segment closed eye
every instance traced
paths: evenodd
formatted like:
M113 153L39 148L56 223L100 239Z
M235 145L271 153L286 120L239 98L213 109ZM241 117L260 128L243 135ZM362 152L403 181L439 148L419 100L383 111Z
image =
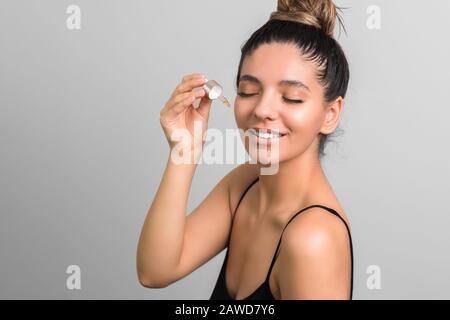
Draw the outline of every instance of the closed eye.
M250 97L256 95L257 93L250 94L248 93L238 92L237 94L242 97Z
M246 98L246 97L250 97L258 94L256 93L249 94L249 93L238 92L237 94L241 97ZM296 100L290 99L283 97L283 100L289 103L302 103L305 101L301 100Z
M302 100L296 100L288 99L283 97L284 100L289 103L300 103L298 104L305 102Z

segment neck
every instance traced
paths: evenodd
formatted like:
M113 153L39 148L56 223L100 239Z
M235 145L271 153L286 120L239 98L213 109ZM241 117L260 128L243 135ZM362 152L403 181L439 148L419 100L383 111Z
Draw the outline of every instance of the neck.
M270 215L276 212L291 212L296 209L300 209L307 205L311 192L315 192L328 183L321 166L317 153L308 151L295 158L284 161L279 163L278 173L271 175L259 175L259 201L258 216L262 216L268 214Z

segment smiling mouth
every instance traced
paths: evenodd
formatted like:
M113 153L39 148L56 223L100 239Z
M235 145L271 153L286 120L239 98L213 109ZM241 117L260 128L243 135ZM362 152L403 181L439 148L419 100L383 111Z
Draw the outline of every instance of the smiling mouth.
M269 132L263 130L253 129L253 128L248 130L249 135L250 139L254 140L258 146L263 145L268 145L268 146L279 143L280 139L281 139L288 134L273 131Z
M271 140L279 139L280 138L286 135L280 132L271 130L256 129L252 128L253 129L249 129L248 131L251 136L254 136L260 139Z

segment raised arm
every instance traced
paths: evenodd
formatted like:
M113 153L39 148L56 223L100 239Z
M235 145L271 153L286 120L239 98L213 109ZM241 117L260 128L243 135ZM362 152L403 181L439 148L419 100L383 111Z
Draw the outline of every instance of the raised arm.
M193 90L206 82L202 74L192 74L184 77L181 82L175 89L167 102L160 112L160 123L169 144L170 151L165 170L156 193L149 209L143 225L137 249L137 272L140 283L145 286L152 285L158 286L171 278L177 265L181 254L186 217L186 209L190 187L196 167L195 161L199 156L195 153L203 144L203 136L198 139L194 139L194 122L196 121L202 124L203 132L206 131L211 102L205 94L204 89L198 90ZM179 163L177 159L172 157L172 151L182 149L185 156L189 150L192 156L188 158L187 163ZM202 98L199 105L196 109L192 104L198 98ZM184 135L184 139L179 139Z
M155 288L164 287L185 276L193 271L219 253L226 245L231 225L232 213L240 195L244 189L255 177L258 173L257 166L248 164L243 164L235 168L220 180L201 203L188 216L186 211L189 193L196 166L195 164L175 164L169 156L160 184L149 209L142 228L137 250L137 270L139 281L144 287ZM203 84L201 80L192 75L185 77L161 112L161 123L172 151L176 144L175 140L171 140L175 128L179 128L186 124L186 129L192 132L192 119L203 120L205 129L211 100L202 99L198 108L194 108L191 104L194 98L186 98L184 115L180 116L170 111L176 104L175 100L181 103L181 95L197 86ZM196 97L203 96L201 90ZM184 110L180 105L177 110ZM202 143L200 140L193 143Z

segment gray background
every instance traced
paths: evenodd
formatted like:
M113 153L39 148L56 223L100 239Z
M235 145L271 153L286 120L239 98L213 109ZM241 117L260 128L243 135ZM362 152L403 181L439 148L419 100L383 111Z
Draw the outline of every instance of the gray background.
M266 21L277 0L227 1L198 0L194 1L86 1L45 1L1 0L0 13L0 298L122 299L208 299L211 293L224 257L224 251L188 276L164 289L145 289L138 284L135 268L136 247L141 227L167 161L168 147L159 124L159 111L182 76L194 72L201 72L223 84L227 96L234 102L235 95L234 80L243 42ZM327 147L328 155L322 164L351 221L355 256L354 299L450 299L449 216L448 201L450 153L447 146L449 47L447 36L450 25L448 1L359 1L336 1L349 8L343 12L348 35L336 33L349 59L352 75L340 128L345 132ZM199 165L192 186L189 205L191 211L234 165ZM214 102L210 120L210 128L236 128L233 112ZM82 271L82 290L66 290L67 265L78 264ZM368 30L366 8L374 3L382 9L382 30ZM81 30L68 30L66 9L71 3L81 6ZM369 265L379 265L382 273L382 290L369 290L366 285Z

